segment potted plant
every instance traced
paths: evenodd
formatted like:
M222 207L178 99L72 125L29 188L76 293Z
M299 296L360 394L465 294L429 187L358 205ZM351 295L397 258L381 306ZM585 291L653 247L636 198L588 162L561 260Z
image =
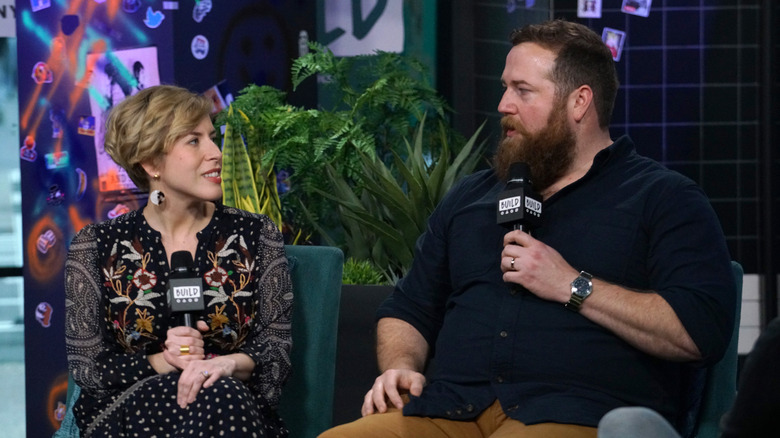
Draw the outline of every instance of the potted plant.
M223 140L236 146L229 158L247 154L233 168L240 179L238 185L222 170L228 188L236 187L231 195L234 203L256 195L258 208L277 208L285 229L295 239L320 241L343 248L348 258L371 261L388 282L393 282L408 269L414 244L434 206L458 178L472 171L481 158L484 144L476 142L479 131L467 140L449 126L446 119L448 108L436 91L425 82L424 68L419 62L399 54L378 52L374 55L338 59L325 47L312 43L308 54L294 61L292 71L294 87L315 75L324 78L336 99L333 108L305 109L286 104L284 92L268 87L250 86L243 90L229 108L220 114L214 124L227 126Z

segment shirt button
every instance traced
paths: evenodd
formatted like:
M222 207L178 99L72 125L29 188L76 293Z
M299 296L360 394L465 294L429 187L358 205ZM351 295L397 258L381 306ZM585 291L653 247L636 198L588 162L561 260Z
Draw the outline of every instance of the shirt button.
M450 417L452 416L452 412L450 411L446 411L445 414Z
M460 409L456 409L455 413L459 416L462 415L462 410Z
M509 334L505 331L501 331L500 334L500 335L502 338L506 338L508 335Z
M466 410L469 412L473 412L474 408L473 405L469 404L468 406L467 404Z
M498 376L496 379L497 382L499 383L503 383L504 380L502 376Z

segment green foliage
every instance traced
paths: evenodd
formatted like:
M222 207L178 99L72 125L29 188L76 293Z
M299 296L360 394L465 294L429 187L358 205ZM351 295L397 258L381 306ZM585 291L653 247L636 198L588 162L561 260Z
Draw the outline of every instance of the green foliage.
M285 229L295 235L307 236L316 233L326 242L344 249L348 258L371 262L388 282L393 282L410 268L415 241L424 229L428 216L457 179L471 172L482 157L484 144L475 145L479 130L468 141L450 127L447 118L450 110L436 91L426 82L424 65L400 54L381 52L367 56L337 58L327 48L311 42L309 53L293 62L292 79L295 87L315 76L324 79L336 102L331 109L304 109L287 104L285 93L271 87L251 85L240 92L231 106L233 112L223 111L214 123L218 126L228 124L244 139L260 196L259 205L275 205L262 196L278 196ZM289 172L289 192L268 190L276 176ZM244 194L237 192L236 197L243 199Z
M296 87L306 79L317 74L326 78L326 87L339 98L337 108L331 111L347 111L351 120L360 121L360 125L375 138L377 156L387 157L391 151L404 154L403 140L413 135L417 124L427 114L432 115L438 120L444 120L448 108L438 92L428 84L425 78L426 67L417 60L394 53L378 51L373 55L364 55L338 59L325 47L316 43L310 43L311 52L293 62L292 81Z
M342 283L353 285L359 284L364 285L380 285L385 283L382 273L368 260L359 260L349 257L345 262L343 272Z
M250 160L257 181L275 185L276 181L262 179L275 167L274 180L280 171L288 169L293 170L289 179L290 191L279 195L284 223L295 232L302 231L304 235L310 234L313 226L299 206L299 200L307 205L312 221L335 221L332 216L333 205L318 196L312 196L314 189L320 187L328 176L325 172L325 166L330 164L342 178L351 178L359 164L359 152L372 155L375 149L373 137L345 113L302 109L284 103L285 94L271 87L251 85L242 91L231 105L235 110L232 114L227 111L221 112L214 123L218 126L227 124L245 139Z
M424 155L425 125L424 119L417 130L413 144L405 143L406 148L405 159L393 151L393 163L389 165L367 155L361 156L362 164L358 187L336 176L334 169L330 169L331 192L319 190L319 194L339 204L340 217L342 222L346 252L352 257L363 260L369 260L382 271L387 281L393 283L407 272L411 264L416 241L425 229L428 218L446 193L459 178L472 172L481 158L485 143L475 144L482 127L470 138L455 157L451 157L450 148L447 141L440 143L440 154L433 159ZM446 130L445 125L439 124L439 130ZM337 244L335 239L329 238L331 244ZM320 230L328 238L325 230Z

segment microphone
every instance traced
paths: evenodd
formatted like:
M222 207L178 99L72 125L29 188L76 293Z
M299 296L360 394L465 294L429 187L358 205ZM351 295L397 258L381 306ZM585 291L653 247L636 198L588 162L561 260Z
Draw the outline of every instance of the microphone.
M497 207L497 223L513 230L519 230L528 232L541 225L542 204L540 196L534 191L530 177L530 168L526 163L520 162L510 164L509 173L509 179L505 189L499 194Z
M195 320L193 322L193 312L202 312L204 309L203 284L203 279L193 274L193 260L189 251L177 251L171 254L171 265L172 269L169 276L168 291L168 304L171 314L182 314L182 325L196 328Z

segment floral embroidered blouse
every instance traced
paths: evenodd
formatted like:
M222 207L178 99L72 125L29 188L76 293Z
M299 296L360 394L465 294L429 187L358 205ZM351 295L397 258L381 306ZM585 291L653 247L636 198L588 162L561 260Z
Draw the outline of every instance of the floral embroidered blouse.
M66 267L66 344L70 371L83 391L74 411L83 420L108 406L136 383L156 373L146 356L162 351L168 329L180 324L178 316L170 314L167 303L167 288L170 269L160 233L148 226L141 209L111 220L84 227L72 241ZM282 386L290 372L292 290L282 238L275 224L269 218L218 204L210 223L197 234L198 245L194 260L194 272L204 279L205 310L194 318L201 318L210 326L204 337L207 357L238 352L245 353L255 361L254 371L246 384L259 401L261 409L273 409L278 403Z

